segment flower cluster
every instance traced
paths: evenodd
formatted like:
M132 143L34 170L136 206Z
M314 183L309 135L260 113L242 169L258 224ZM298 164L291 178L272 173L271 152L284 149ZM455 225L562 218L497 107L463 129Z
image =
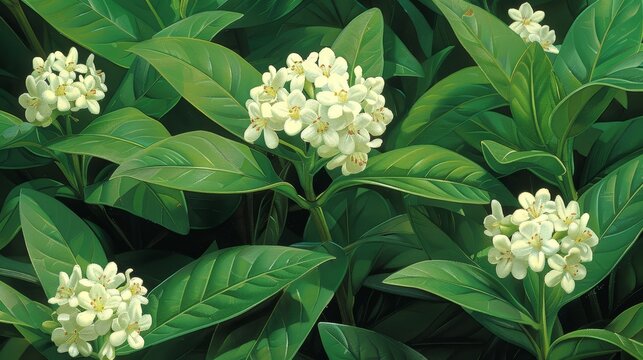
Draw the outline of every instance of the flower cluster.
M300 135L303 140L313 146L321 158L332 158L327 164L328 169L341 167L343 175L357 173L365 169L371 149L381 146L381 139L371 139L371 136L381 136L393 117L392 111L385 107L385 99L382 93L384 86L384 79L380 77L363 78L361 66L355 66L353 81L349 82L348 64L343 57L337 57L331 48L324 48L318 53L313 51L305 60L299 55L294 53L289 55L286 60L287 67L277 69L271 65L262 78L263 84L250 90L250 98L246 103L250 118L250 124L244 135L245 140L252 143L258 139L262 133L266 144L270 148L276 148L280 142L277 132L282 130L289 136ZM289 89L285 87L289 81Z
M596 234L588 227L589 214L585 213L581 215L579 205L576 201L570 201L567 205L559 195L552 202L550 192L546 189L539 189L535 195L526 192L519 195L518 199L522 208L517 210L510 215L505 216L499 201L491 200L492 214L484 218L485 234L493 238L493 245L488 254L488 262L497 265L496 270L498 276L503 278L511 274L517 279L522 279L526 276L528 268L535 272L543 271L547 262L550 269L544 279L547 286L552 287L559 285L569 294L574 290L576 280L582 280L586 275L586 267L581 263L593 261L592 247L596 246L599 240Z
M61 271L59 275L59 284L55 296L49 299L48 303L58 305L57 320L61 326L53 330L52 339L59 353L68 352L70 356L90 356L93 348L91 342L102 336L103 344L98 354L100 359L115 359L115 347L122 345L126 340L133 349L141 349L144 345L144 341L139 332L149 329L152 323L151 314L142 315L142 305L148 304L148 300L145 296L147 291L139 277L131 277L132 269L126 270L125 274L117 272L117 265L111 261L104 268L96 264L87 265L85 279L79 266L75 265L70 275Z
M549 26L538 24L545 18L545 13L542 11L534 11L530 4L525 2L517 9L509 9L508 13L510 17L514 21L509 27L520 36L525 42L538 42L546 52L558 54L559 50L553 45L555 41L556 37L554 30L550 30Z
M27 93L20 94L19 101L20 105L24 108L26 120L34 125L48 127L56 116L56 111L61 113L74 112L87 108L92 114L98 114L100 110L99 101L103 99L107 90L105 83L105 74L101 70L97 70L94 64L94 55L90 53L85 64L78 63L78 52L73 46L66 56L59 51L52 53L45 59L36 56L33 60L33 71L26 79L26 85Z

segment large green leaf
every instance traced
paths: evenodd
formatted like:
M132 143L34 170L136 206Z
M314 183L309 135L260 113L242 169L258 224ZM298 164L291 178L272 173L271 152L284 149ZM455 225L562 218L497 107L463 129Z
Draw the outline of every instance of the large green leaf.
M143 334L146 347L216 324L239 315L259 304L325 262L331 260L332 256L322 253L299 249L271 246L251 246L230 248L205 255L186 266L163 282L149 293L150 304L144 310L152 315L153 323L151 328ZM133 351L128 347L123 347L118 350L119 355Z
M476 114L502 106L506 103L493 89L478 67L470 67L458 71L452 74L432 87L418 99L402 122L394 139L396 148L410 145L435 143L455 130Z
M62 0L58 1L40 0L24 0L24 2L40 15L57 30L69 38L96 53L123 67L129 67L135 56L127 50L132 44L150 37L155 31L129 11L118 1L108 0Z
M52 310L46 306L31 300L0 280L0 323L6 323L20 325L30 327L36 329L40 329L43 321L51 320L51 316Z
M382 76L386 79L395 76L418 77L423 77L424 73L422 66L400 38L393 31L390 27L385 26L383 36L383 46L386 50L384 53L384 63Z
M135 108L126 108L106 114L94 120L83 130L79 134L67 136L48 145L51 149L67 153L95 156L117 163L122 162L136 152L170 136L169 133L161 123L147 116Z
M282 181L275 172L266 156L242 144L205 131L192 131L165 139L141 151L120 165L111 177L127 176L143 181L175 189L197 192L212 193L243 193L270 189L283 190L291 195L296 193L291 185Z
M482 151L486 161L493 170L504 175L510 174L525 169L529 170L536 173L558 176L563 175L566 171L564 164L555 156L545 151L537 150L528 150L522 151L511 148L490 140L481 141Z
M373 359L408 360L421 360L426 358L422 355L406 345L391 338L373 331L351 326L326 322L322 322L318 326L324 348L330 360L350 360Z
M74 265L78 264L83 269L92 262L101 265L107 264L107 259L98 239L94 233L85 222L60 202L46 195L30 189L22 189L20 197L20 218L26 245L29 256L47 297L53 297L59 284L59 272L71 273Z
M165 227L180 234L187 234L189 230L188 211L184 195L181 191L139 181L135 179L122 177L95 184L85 188L85 202L92 204L101 204L116 207Z
M590 82L610 73L613 68L628 57L639 52L643 30L643 7L640 0L598 0L579 15L572 25L567 34L554 64L554 69L567 93L571 92L583 84Z
M320 200L323 203L325 197L347 187L364 184L380 186L432 199L456 202L484 204L490 201L491 197L510 200L511 196L504 186L482 168L470 160L452 151L433 145L416 145L387 152L373 157L369 161L365 170L357 174L339 177L333 181Z
M195 14L179 21L163 29L152 37L186 37L206 40L210 40L229 25L243 17L243 15L239 13L228 11L208 11Z
M181 15L191 15L200 12L210 10L225 10L244 14L243 19L235 24L234 27L244 27L255 26L274 21L289 13L299 5L304 0L236 0L232 1L210 0L202 0L198 1L180 1L185 4L185 8L180 9Z
M332 47L336 54L345 58L348 63L348 70L349 74L353 75L353 69L358 65L362 67L364 77L370 77L381 76L384 68L384 57L383 38L384 22L381 11L377 7L364 12L351 21L342 31L334 42Z
M505 289L498 279L475 266L446 260L428 260L411 265L397 272L385 279L384 283L423 290L437 295L471 310L519 323L533 325L535 322L527 309Z
M441 10L453 29L460 42L480 68L500 95L507 100L511 97L511 76L515 67L526 48L525 44L519 36L509 29L508 25L493 15L478 7L462 0L434 0L435 5Z
M568 359L572 360L579 359L585 359L597 356L610 354L622 350L637 359L643 358L643 345L642 343L612 331L600 329L581 329L566 334L559 338L553 343L548 359Z
M613 270L620 260L633 245L641 233L643 226L643 219L640 215L643 211L643 193L641 189L643 185L643 156L639 156L618 168L588 190L580 197L579 202L581 210L590 214L588 227L594 231L599 239L599 243L593 249L593 260L585 264L587 271L587 275L585 279L576 282L576 289L568 296L563 297L560 306L576 298L595 286Z

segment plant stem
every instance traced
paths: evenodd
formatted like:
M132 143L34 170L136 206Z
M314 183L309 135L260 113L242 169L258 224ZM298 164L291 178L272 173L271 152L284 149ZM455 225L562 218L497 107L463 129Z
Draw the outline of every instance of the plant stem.
M544 279L541 276L540 287L540 293L539 326L540 324L539 333L539 340L541 351L540 356L542 360L546 360L548 355L550 344L550 337L548 329L547 321L546 290Z
M556 156L562 161L565 166L566 170L565 174L558 178L559 187L565 198L565 200L570 201L572 200L577 201L578 199L578 194L574 183L572 171L573 167L573 151L567 143L564 143L558 147Z
M45 52L43 48L35 34L21 6L20 1L16 0L1 0L5 4L16 19L24 33L33 51L39 56L45 58L46 56Z
M146 0L146 2L148 6L155 18L158 23L161 27L162 29L166 27L166 26L151 3L150 4L150 0Z

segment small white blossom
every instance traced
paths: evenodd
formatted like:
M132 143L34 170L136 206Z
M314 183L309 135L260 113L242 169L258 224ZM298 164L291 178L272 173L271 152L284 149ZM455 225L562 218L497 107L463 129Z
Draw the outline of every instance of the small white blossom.
M101 285L106 289L117 289L125 280L125 275L122 273L118 273L117 265L113 262L109 262L104 268L97 264L91 264L87 266L86 273L87 279L81 279L79 283L89 288L96 284Z
M545 221L540 224L534 221L528 221L520 224L518 232L514 233L512 240L511 250L514 255L519 258L526 258L531 269L536 272L541 272L544 268L545 262L545 258L553 255L557 253L559 249L559 243L552 239L553 231L553 225L550 221Z
M346 60L342 57L337 57L332 49L328 48L324 48L319 53L318 63L317 66L311 66L305 69L307 79L314 79L314 84L316 88L327 89L329 80L332 75L336 75L345 80L348 80L349 74L347 73L348 67Z
M66 320L60 320L62 327L53 330L51 338L57 348L58 353L63 353L68 352L71 357L75 357L79 355L86 357L90 355L92 351L92 345L88 342L95 340L97 336L93 325L81 326L77 323L75 315Z
M349 87L347 80L337 75L333 75L329 77L327 84L329 90L319 92L316 97L321 104L329 107L328 112L329 119L345 119L349 121L353 119L362 109L361 102L365 97L367 93L367 88L360 84Z
M119 346L127 340L128 344L134 349L141 349L144 345L144 340L140 334L141 332L150 329L153 320L149 314L142 315L142 310L140 304L136 301L131 301L126 312L119 314L118 318L113 320L112 327L113 332L109 338L109 342L114 346Z
M551 200L551 196L549 190L542 188L536 192L535 196L530 193L526 192L521 193L518 198L520 204L522 208L515 211L512 216L512 222L517 225L525 221L533 220L540 222L548 219L547 215L556 211L556 204Z
M519 9L514 9L514 8L507 10L510 17L514 22L509 26L513 31L519 34L525 31L532 33L540 29L540 23L544 18L546 14L542 11L533 11L533 9L529 3L526 2L521 5Z
M544 280L546 285L549 287L554 287L560 283L564 291L569 294L575 289L575 281L585 279L587 272L585 266L581 264L581 258L580 251L576 248L572 248L566 257L556 254L548 259L548 264L552 270L547 273Z
M138 277L134 277L130 278L130 274L134 271L131 269L127 269L125 273L126 279L126 283L123 290L121 291L120 295L123 301L136 301L144 305L148 303L148 299L144 296L147 294L147 288L143 286L143 280Z
M273 103L279 98L283 97L285 90L283 87L288 80L288 72L286 68L280 68L278 71L272 64L269 68L269 72L265 72L262 76L263 85L251 89L250 94L252 98L257 102L262 103L266 102Z
M364 85L367 90L367 94L365 98L366 105L374 106L378 101L378 99L382 94L385 83L384 79L381 77L377 77L363 78L362 74L363 75L361 66L356 66L354 70L355 78L354 84ZM383 103L379 106L383 106L385 102L381 102Z
M41 80L36 81L36 79L32 76L27 76L26 81L26 87L28 92L20 95L18 100L20 105L25 109L25 117L28 122L43 126L48 126L52 120L51 118L52 110L48 102L42 98L43 94L48 88L48 86L45 81Z
M338 148L340 152L347 154L351 154L355 152L356 147L358 147L360 143L368 143L370 140L370 135L366 129L372 120L371 116L365 113L361 113L355 117L356 118L343 129L338 132L339 138Z
M320 146L325 145L331 147L337 147L339 143L339 136L338 132L343 126L343 124L337 121L333 121L327 117L328 108L321 105L322 104L317 103L317 110L315 110L316 116L303 130L300 135L303 140L318 148ZM314 108L315 104L311 103L306 105Z
M516 257L511 250L512 243L507 236L501 234L493 236L493 248L490 249L488 253L488 261L492 264L496 264L496 272L499 278L504 278L510 274L517 279L524 279L527 273L527 262L525 259Z
M33 71L31 75L37 80L35 81L42 80L47 80L52 74L52 66L55 60L55 57L53 53L50 53L46 60L45 60L40 57L34 57L32 61Z
M99 359L105 359L112 360L116 358L115 347L109 342L111 341L105 341L98 354Z
M316 66L315 63L318 58L318 53L312 51L305 61L299 54L292 53L287 57L286 61L288 73L290 80L290 91L298 90L303 91L306 79L306 69L310 70ZM307 79L312 83L315 79Z
M86 108L93 114L100 114L100 106L98 101L102 100L105 96L104 92L96 87L100 84L97 84L94 76L88 76L84 77L80 74L79 81L72 84L79 89L80 95L75 102L75 106L71 111L77 111Z
M580 213L580 209L579 204L575 201L570 201L566 207L563 200L559 195L555 199L556 209L556 213L549 216L550 220L554 223L555 231L568 231L569 225L579 218Z
M385 131L387 125L391 122L393 118L393 114L391 110L385 107L385 98L381 95L377 95L375 102L372 105L368 104L364 107L364 111L371 116L372 120L366 128L369 133L374 136L378 136L382 135ZM369 98L367 95L366 102Z
M376 139L366 143L358 143L354 153L348 155L341 153L337 154L340 150L322 146L318 150L319 155L324 158L336 156L326 164L326 168L330 170L341 166L342 174L345 176L363 171L366 167L368 160L368 154L372 148L376 148L380 147L382 143L382 139Z
M82 277L81 269L79 265L75 265L70 276L64 272L59 272L59 284L55 296L47 300L50 304L63 305L68 304L74 308L78 306L78 300L76 291L80 280Z
M529 34L528 40L532 42L538 42L542 47L544 51L549 53L558 54L560 50L553 45L556 39L555 31L548 28L550 27L546 25L541 27L538 31Z
M105 83L106 76L103 71L99 69L97 70L94 63L94 54L90 54L87 59L86 63L87 69L87 74L93 76L96 82L100 88L103 92L107 92L107 87Z
M277 147L279 143L279 138L275 130L283 130L283 122L273 116L270 104L265 102L261 104L253 100L249 100L245 103L249 113L250 120L250 124L244 133L244 139L250 143L254 143L260 136L263 132L265 144L268 148L273 149Z
M496 200L491 200L491 207L492 213L484 218L483 223L486 230L484 231L485 235L489 236L493 236L497 235L501 233L500 226L511 220L509 216L505 217L502 208L501 204Z
M49 88L42 93L43 99L48 103L55 106L60 112L68 112L71 108L71 102L75 101L80 95L79 89L72 85L73 81L70 79L66 79L62 77L56 77L51 79Z
M310 124L315 119L317 115L313 109L314 107L314 103L310 106L306 108L306 98L300 90L293 90L284 100L276 103L272 106L272 113L277 117L285 119L284 126L284 131L291 136L298 134L301 130L304 123ZM308 100L310 101L317 102L314 100Z
M568 254L574 247L578 249L581 260L587 262L592 261L593 257L592 248L598 244L599 240L596 234L589 228L587 226L589 219L589 214L586 213L582 215L580 219L573 222L569 225L568 234L561 241L561 249Z
M108 292L101 284L96 284L92 286L90 290L81 292L78 296L80 306L85 310L78 315L77 320L78 324L82 326L88 326L92 324L97 317L100 320L107 320L111 318L114 313L114 309L118 308L122 301L121 297L118 295L113 295L113 292Z
M68 79L75 80L76 78L76 73L80 73L83 74L87 72L87 66L84 64L78 64L78 53L75 47L71 47L71 48L67 56L59 51L54 52L55 60L52 66L53 70L57 71L59 72L59 76L66 80Z

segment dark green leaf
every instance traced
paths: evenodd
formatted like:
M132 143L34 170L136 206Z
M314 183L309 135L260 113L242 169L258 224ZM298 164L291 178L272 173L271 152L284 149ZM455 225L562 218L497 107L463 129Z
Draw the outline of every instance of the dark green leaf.
M572 360L579 359L585 359L596 356L609 354L621 350L629 354L637 359L643 358L643 344L637 341L628 338L612 331L600 329L583 329L574 331L564 335L556 340L552 345L549 355L549 359L568 359Z
M482 151L486 161L492 169L500 174L507 175L522 170L526 169L536 173L543 173L552 176L562 176L566 171L564 164L555 156L545 151L537 150L526 150L524 151L516 150L490 140L483 140L481 143L482 147Z

